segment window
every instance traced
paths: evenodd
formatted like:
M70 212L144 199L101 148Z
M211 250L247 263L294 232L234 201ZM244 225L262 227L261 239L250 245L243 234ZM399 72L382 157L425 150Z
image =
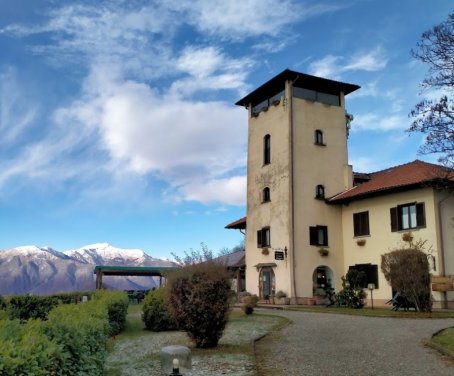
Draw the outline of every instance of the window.
M336 94L332 94L319 92L314 90L293 86L293 95L298 98L319 102L330 105L340 106L340 96Z
M314 143L317 145L325 145L324 143L323 136L323 132L320 130L316 130L314 136Z
M270 189L269 187L265 187L262 192L262 202L269 202L270 200Z
M264 165L272 163L271 162L271 137L269 134L264 137L264 145L263 149L264 155L264 159L263 161Z
M310 229L310 245L321 246L328 246L328 233L327 226L320 226L316 225L318 226L311 226Z
M324 199L325 197L325 189L323 185L317 185L316 188L316 196L314 196L318 199Z
M402 230L414 229L422 227L425 227L425 212L424 203L410 203L408 204L400 205L396 207L390 209L391 225L391 231L394 232Z
M368 284L372 283L374 284L376 289L379 288L378 277L378 267L377 265L369 264L355 264L354 266L350 266L348 270L354 269L364 273L364 278L360 281L359 282L359 287L366 288L368 287Z
M369 224L369 215L368 211L364 211L366 212L354 213L353 215L354 235L355 237L359 236L363 236L370 235Z
M260 230L257 231L257 246L258 248L269 247L270 245L270 229L269 227L265 227Z

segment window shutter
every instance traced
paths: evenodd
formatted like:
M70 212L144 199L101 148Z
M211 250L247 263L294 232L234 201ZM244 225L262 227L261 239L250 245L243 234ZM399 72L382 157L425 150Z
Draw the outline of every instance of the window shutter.
M318 236L317 229L316 227L310 227L310 245L317 245L318 241L317 240Z
M391 228L391 231L394 232L398 231L398 212L397 207L395 207L390 209Z
M257 233L257 247L260 248L262 247L262 230L258 230Z
M358 236L360 234L359 221L359 215L356 213L354 214L353 215L354 232L354 236Z
M363 216L363 221L364 219L363 226L362 234L366 235L370 235L369 220L369 212L365 212L365 214Z
M324 244L322 245L327 246L328 246L329 242L328 241L328 230L327 226L323 226L324 228L323 227L324 233Z
M417 225L419 227L424 227L426 226L425 217L424 203L417 203L416 206Z

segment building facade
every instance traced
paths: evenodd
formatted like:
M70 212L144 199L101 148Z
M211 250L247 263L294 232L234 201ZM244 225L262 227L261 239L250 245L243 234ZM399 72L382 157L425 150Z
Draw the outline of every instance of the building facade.
M438 275L454 275L454 204L452 195L444 190L437 190L426 184L429 179L425 174L437 166L418 161L392 169L384 174L354 174L348 162L347 141L351 118L345 108L345 97L360 86L320 78L289 70L285 70L236 103L248 109L247 217L229 224L229 228L247 228L245 239L246 255L246 290L265 299L280 290L289 296L292 303L304 303L322 293L329 285L337 291L341 289L341 278L351 266L366 272L368 281L375 284L374 298L378 304L387 302L393 295L380 270L380 258L383 253L398 246L404 233L411 232L414 237L426 240L433 271ZM452 293L443 292L434 297L437 302L453 301ZM407 174L418 175L408 181L398 176Z

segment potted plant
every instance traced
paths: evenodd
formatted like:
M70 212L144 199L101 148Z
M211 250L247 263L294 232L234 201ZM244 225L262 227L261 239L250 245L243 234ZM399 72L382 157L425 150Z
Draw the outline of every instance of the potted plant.
M279 290L275 295L277 305L278 304L283 304L287 305L290 303L290 299L288 298L286 293L281 290Z
M321 256L323 257L328 256L329 252L329 250L325 248L320 248L318 251Z
M262 248L262 254L264 255L268 255L269 253L269 249L267 248Z
M364 246L366 243L366 239L358 239L356 242L358 246Z
M412 242L413 238L413 236L411 232L407 232L402 234L402 240L406 242Z

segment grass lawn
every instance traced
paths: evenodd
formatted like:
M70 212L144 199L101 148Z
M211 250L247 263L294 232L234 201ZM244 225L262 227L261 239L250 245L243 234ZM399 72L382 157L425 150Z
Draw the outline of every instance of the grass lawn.
M436 345L437 348L441 347L442 350L449 355L454 358L454 327L452 327L443 330L436 335L432 338L432 343Z
M247 316L242 311L236 310L231 312L229 322L217 348L213 349L195 349L186 334L178 331L160 332L145 331L141 319L142 305L132 304L129 308L125 331L110 341L105 374L111 376L129 375L140 376L155 376L162 375L159 356L161 348L170 345L182 345L187 346L191 349L193 372L183 376L197 375L201 376L205 375L226 374L241 376L256 376L255 358L253 350L253 341L271 331L283 326L287 323L287 319L277 316L255 314Z

